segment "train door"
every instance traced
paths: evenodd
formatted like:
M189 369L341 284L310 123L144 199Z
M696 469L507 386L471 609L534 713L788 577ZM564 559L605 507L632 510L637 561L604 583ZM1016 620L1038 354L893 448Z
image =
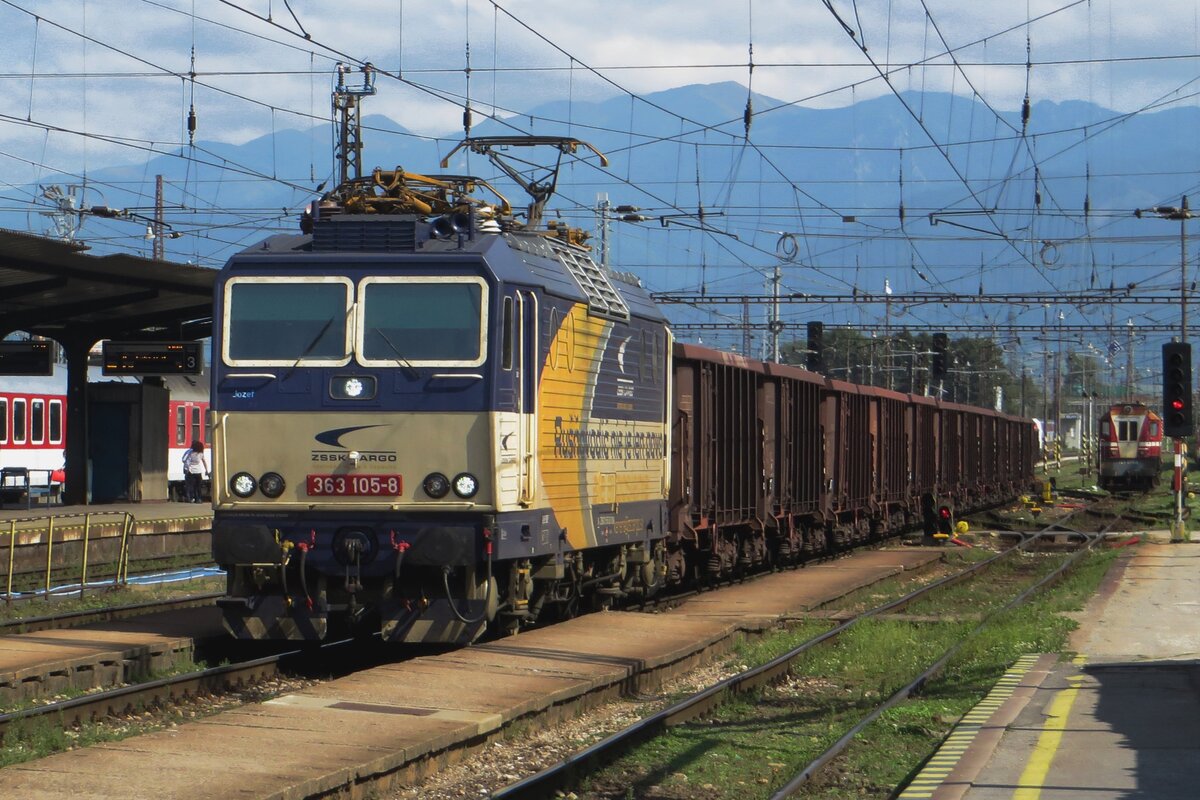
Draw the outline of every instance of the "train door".
M539 306L536 294L531 291L520 291L516 293L517 305L517 373L514 377L517 391L518 428L516 437L519 443L518 462L518 503L523 506L534 504L537 484L537 444L539 359Z

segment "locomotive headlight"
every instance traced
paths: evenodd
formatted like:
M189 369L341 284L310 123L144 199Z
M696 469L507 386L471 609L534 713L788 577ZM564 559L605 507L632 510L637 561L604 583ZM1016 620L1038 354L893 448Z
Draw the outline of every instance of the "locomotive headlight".
M282 476L275 472L267 472L260 477L258 481L258 486L261 492L266 496L273 499L281 496L285 488L285 482Z
M370 400L375 397L377 390L377 383L375 377L370 375L338 375L330 379L329 390L331 398L339 400Z
M472 497L477 493L479 486L477 478L471 474L465 472L459 474L454 478L452 486L455 494L464 499L468 499Z
M425 493L432 498L439 499L446 496L450 489L450 483L446 476L437 472L428 474L423 481L422 486Z
M257 483L254 477L246 472L238 472L231 477L229 485L231 491L236 495L243 498L248 497L254 493L257 487Z

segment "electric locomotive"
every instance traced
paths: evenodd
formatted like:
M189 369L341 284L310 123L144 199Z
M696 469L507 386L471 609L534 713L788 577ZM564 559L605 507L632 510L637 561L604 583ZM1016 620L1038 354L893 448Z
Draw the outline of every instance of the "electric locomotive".
M1162 468L1161 453L1163 434L1161 417L1146 405L1139 402L1113 404L1099 419L1098 450L1098 485L1105 490L1148 490L1158 484Z
M529 180L505 163L499 149L532 144L574 155L584 143L559 137L470 138L462 145L491 158L530 193L532 201L519 222L506 199L479 178L453 175L431 176L384 170L345 183L306 211L300 235L277 235L230 258L215 289L212 381L214 558L228 573L227 595L219 601L227 629L238 638L322 639L343 628L379 632L389 641L466 643L490 625L510 631L557 607L569 616L583 600L655 591L666 571L663 547L669 472L670 334L664 318L635 279L616 275L594 263L579 231L539 222L555 179Z

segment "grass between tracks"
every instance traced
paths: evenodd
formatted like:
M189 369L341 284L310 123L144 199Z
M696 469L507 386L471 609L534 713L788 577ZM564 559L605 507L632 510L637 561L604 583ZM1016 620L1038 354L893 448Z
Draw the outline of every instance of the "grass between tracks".
M0 600L0 621L9 621L82 611L87 611L173 599L220 591L225 588L225 576L219 576L172 583L131 586L115 589L110 587L92 588L82 598L78 594L53 596L49 599L38 598L20 601L11 605L5 605Z
M1058 564L1062 555L1025 556L974 581L943 592L924 609L912 608L906 614L942 615L942 622L896 619L866 620L829 645L816 648L794 666L787 681L738 698L705 719L679 727L632 752L589 781L579 793L581 797L678 800L768 797L882 701L908 682L977 624L978 615L1001 605ZM1091 554L1063 581L1037 595L1030 603L1008 612L974 637L922 694L894 708L862 733L849 750L820 772L799 796L827 798L886 798L918 768L962 715L981 699L1016 658L1026 653L1062 652L1076 623L1063 613L1081 609L1117 555L1110 551ZM794 629L742 647L732 663L754 666L795 647L825 627L809 621ZM896 585L893 597L912 589ZM876 595L885 590L875 585L867 590ZM842 603L857 604L850 596Z

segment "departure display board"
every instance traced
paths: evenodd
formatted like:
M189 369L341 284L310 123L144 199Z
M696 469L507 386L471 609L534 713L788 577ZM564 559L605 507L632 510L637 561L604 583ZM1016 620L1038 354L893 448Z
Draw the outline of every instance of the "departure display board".
M153 375L201 374L203 365L202 343L193 341L175 342L151 341L119 342L106 340L103 344L103 355L102 374L107 375Z
M47 376L53 373L53 365L57 358L57 345L50 341L0 341L0 375L13 376Z

